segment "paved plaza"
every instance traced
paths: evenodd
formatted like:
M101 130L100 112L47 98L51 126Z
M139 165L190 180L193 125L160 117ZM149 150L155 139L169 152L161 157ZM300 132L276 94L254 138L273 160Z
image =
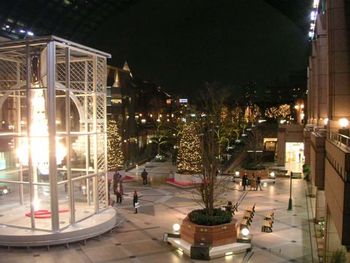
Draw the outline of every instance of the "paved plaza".
M180 223L187 213L199 206L193 199L192 189L182 189L163 183L163 179L168 176L164 171L160 172L149 167L150 185L144 186L138 176L136 181L124 184L125 196L122 204L116 207L120 224L118 228L99 237L88 240L84 242L73 243L68 246L58 246L35 248L0 248L0 262L13 263L49 263L68 262L81 263L144 262L203 262L196 260L192 260L187 256L176 250L162 240L164 232L171 232L173 223ZM253 247L252 251L244 254L228 256L210 261L213 262L250 262L255 263L276 262L317 262L312 256L314 249L312 216L308 212L312 203L307 195L307 186L305 181L301 179L293 180L293 210L288 212L289 186L289 180L285 178L277 178L276 183L263 186L263 191L248 190L235 216L239 223L242 218L243 210L256 203L256 212L250 230L253 236L252 243ZM264 215L274 209L275 211L275 220L272 233L264 233L260 231ZM239 185L232 183L230 190L226 193L225 198L234 202L240 199L244 192L239 189ZM134 214L134 210L132 206L132 194L134 190L138 190L141 206L138 214ZM136 175L136 171L129 171L130 175Z

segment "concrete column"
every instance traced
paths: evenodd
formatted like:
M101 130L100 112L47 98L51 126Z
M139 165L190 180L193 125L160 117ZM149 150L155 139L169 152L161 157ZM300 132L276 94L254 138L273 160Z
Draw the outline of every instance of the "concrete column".
M317 55L317 98L317 117L318 115L317 124L319 126L324 126L324 119L328 118L327 98L328 82L328 48L326 28L326 22L325 24L326 19L325 14L319 14L317 21L317 39L316 43Z
M312 88L312 93L310 97L311 99L311 113L312 123L313 125L317 125L318 117L319 119L318 112L319 112L318 105L319 92L318 89L318 54L317 50L316 39L312 44L312 54L311 58L312 68L311 82Z
M329 66L328 70L329 74L329 85L328 92L329 96L328 105L329 105L328 112L329 119L331 120L330 125L330 130L335 130L339 129L337 122L340 118L348 118L350 121L350 109L349 105L350 97L350 64L349 49L350 43L349 34L350 26L349 22L350 18L350 2L345 0L329 0L327 3L327 20L328 42L328 50Z

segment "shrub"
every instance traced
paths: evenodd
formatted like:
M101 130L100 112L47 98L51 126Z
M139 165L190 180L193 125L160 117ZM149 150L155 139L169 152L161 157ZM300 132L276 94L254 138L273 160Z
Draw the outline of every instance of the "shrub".
M191 211L188 216L191 222L192 222L199 225L203 225L210 226L223 224L228 223L230 223L232 219L232 214L231 212L222 210L218 208L215 208L212 216L208 215L208 211L205 209L200 209Z

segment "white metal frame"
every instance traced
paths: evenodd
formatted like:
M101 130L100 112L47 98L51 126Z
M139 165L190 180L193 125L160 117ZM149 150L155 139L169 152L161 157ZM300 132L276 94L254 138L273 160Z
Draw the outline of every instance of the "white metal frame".
M108 207L108 201L106 129L106 88L107 68L106 59L111 58L109 54L63 39L54 36L35 38L37 39L4 42L0 44L0 121L5 121L11 124L16 124L12 131L0 132L0 139L11 139L15 142L24 137L30 138L30 132L32 108L31 95L33 88L33 71L38 72L39 69L33 69L32 60L33 56L39 56L46 65L40 68L40 81L46 93L46 115L48 123L49 157L49 183L33 181L33 172L32 153L29 139L28 162L27 166L17 163L16 167L11 167L19 175L17 180L5 178L7 171L0 171L0 184L18 185L18 206L24 206L24 186L29 185L29 195L31 218L28 228L36 229L35 208L33 202L35 187L44 185L49 187L51 219L51 231L56 232L60 230L60 222L58 190L58 185L67 184L68 189L69 223L73 224L77 221L74 197L74 182L85 180L87 189L87 204L94 204L94 212L98 213ZM85 167L74 167L71 162L73 145L73 139L78 136L83 136L85 145L82 153L85 157ZM56 104L59 92L64 92L65 130L57 131L57 119ZM67 151L65 167L57 167L56 156L56 136L63 137ZM11 115L5 102L10 98L14 98L16 115ZM62 181L57 181L57 171L65 171L68 177ZM72 104L77 109L79 119L71 119L71 110ZM76 131L71 129L73 122L79 122L80 129ZM28 180L24 180L23 171L28 170ZM91 200L90 191L90 180L93 186Z

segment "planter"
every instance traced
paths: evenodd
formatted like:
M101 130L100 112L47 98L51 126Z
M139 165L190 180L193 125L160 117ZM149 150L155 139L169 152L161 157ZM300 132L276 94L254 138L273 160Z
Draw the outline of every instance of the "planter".
M187 216L183 221L181 226L180 233L181 239L186 241L193 245L198 244L203 244L213 246L218 246L235 243L237 239L237 231L236 220L234 219L229 223L219 225L211 226L198 225L191 222Z
M175 173L174 179L175 181L176 182L180 184L197 184L201 183L201 176L198 174L183 174Z

